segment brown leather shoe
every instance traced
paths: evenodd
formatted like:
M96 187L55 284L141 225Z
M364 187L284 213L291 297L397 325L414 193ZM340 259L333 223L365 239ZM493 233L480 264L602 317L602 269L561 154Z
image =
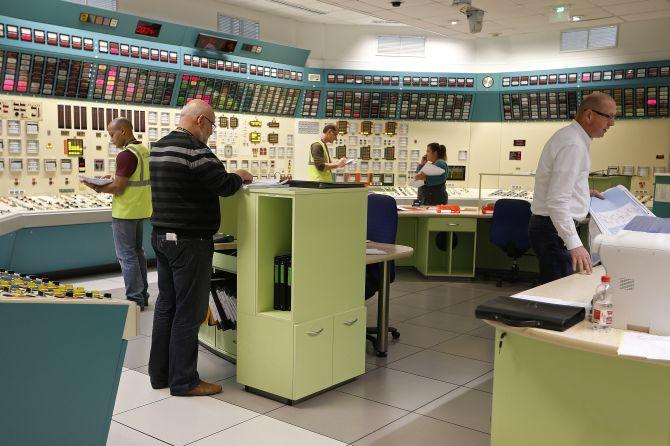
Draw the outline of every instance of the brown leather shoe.
M180 396L205 396L217 394L222 392L222 386L218 385L219 384L208 383L204 381L200 380L199 384L195 387L191 389L186 393Z

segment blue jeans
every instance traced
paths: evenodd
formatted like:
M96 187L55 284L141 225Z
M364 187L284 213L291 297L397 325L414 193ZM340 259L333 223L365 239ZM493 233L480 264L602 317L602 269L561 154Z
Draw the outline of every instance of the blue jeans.
M157 388L169 387L172 395L183 395L200 383L197 368L199 327L206 317L211 283L213 248L213 238L180 238L176 241L166 240L165 234L157 234L155 230L152 234L152 245L156 253L159 291L154 314L151 349L149 363L149 374L152 387Z
M146 260L143 248L143 225L144 219L122 219L112 218L112 228L116 255L122 270L126 293L126 299L134 301L144 307L148 301L149 295L148 291L147 270Z

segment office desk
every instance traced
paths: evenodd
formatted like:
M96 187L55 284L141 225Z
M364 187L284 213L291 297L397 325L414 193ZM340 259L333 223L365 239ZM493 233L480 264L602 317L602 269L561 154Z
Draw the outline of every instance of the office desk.
M670 362L652 361L641 358L620 357L616 354L623 331L615 329L608 333L594 332L583 322L563 332L526 328L516 328L490 322L496 329L493 405L491 446L536 446L583 445L596 446L627 445L668 446L670 438ZM573 275L521 293L583 302L589 301L603 271L603 267L597 267L591 276ZM500 344L502 332L506 334Z
M412 208L398 212L399 220L396 243L414 247L416 252L412 259L399 262L398 266L413 266L425 276L460 277L474 277L477 245L478 220L491 220L491 214L482 214L477 207L462 207L460 213L437 213L435 209L425 208L418 210Z
M367 248L371 248L383 250L387 254L366 254L365 264L369 264L382 263L382 279L381 288L378 294L377 335L374 345L376 356L385 357L388 345L389 304L390 292L390 272L388 262L412 256L413 248L401 245L367 242Z

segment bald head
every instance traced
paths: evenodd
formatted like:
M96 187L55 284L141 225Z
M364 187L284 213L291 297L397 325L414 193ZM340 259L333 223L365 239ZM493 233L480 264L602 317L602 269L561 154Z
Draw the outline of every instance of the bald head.
M583 115L586 110L600 110L612 105L616 108L615 102L611 96L605 93L599 92L595 92L590 94L583 98L577 113L578 118Z
M118 147L123 147L136 139L133 133L133 127L131 121L124 117L119 117L109 122L107 126L107 130L114 145Z
M614 125L614 121L617 110L615 101L606 93L595 92L583 98L577 113L575 119L582 127L591 138L602 138L609 128Z
M133 131L133 127L132 122L128 119L124 117L120 117L115 119L114 119L108 123L108 128L113 127L115 128L126 129L132 132Z
M179 126L193 134L197 139L206 144L214 129L215 115L214 111L208 103L198 99L194 99L187 103L181 110Z

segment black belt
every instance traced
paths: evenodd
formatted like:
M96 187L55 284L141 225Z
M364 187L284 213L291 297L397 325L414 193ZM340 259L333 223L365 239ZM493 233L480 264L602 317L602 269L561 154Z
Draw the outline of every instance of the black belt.
M185 239L213 239L213 234L208 232L198 231L194 231L174 229L161 227L154 227L153 232L158 235L164 235L168 233L172 233L176 234L178 238Z

